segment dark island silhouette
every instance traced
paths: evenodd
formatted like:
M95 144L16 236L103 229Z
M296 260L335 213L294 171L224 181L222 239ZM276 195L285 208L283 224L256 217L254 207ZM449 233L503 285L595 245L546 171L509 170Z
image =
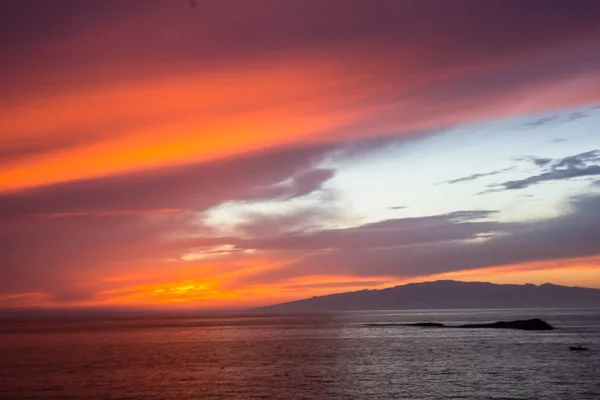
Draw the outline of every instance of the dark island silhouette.
M600 308L600 289L561 286L548 283L540 285L527 284L523 285L506 284L502 285L482 282L466 282L445 280L431 282L415 283L378 290L363 290L322 296L264 307L254 310L259 312L276 313L303 313L366 310L436 309L497 309L520 308Z
M512 329L534 331L541 331L554 330L555 328L547 322L537 318L532 319L508 321L500 321L492 323L465 324L461 325L446 325L441 323L425 322L402 324L391 324L387 323L377 324L367 324L364 326L375 327L404 326L431 328L466 328L475 329L479 328L498 329Z

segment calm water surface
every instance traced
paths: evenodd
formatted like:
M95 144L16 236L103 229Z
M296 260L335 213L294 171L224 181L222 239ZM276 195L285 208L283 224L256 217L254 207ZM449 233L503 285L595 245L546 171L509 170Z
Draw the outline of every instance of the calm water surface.
M519 399L600 399L600 311L567 310L457 311L394 311L298 316L125 319L88 321L0 322L0 399L31 399L139 400L175 399ZM365 327L365 323L431 321L453 323L523 318L541 317L560 329L548 332L529 332L505 330L433 329L410 327ZM569 351L568 345L584 342L590 349L586 352Z

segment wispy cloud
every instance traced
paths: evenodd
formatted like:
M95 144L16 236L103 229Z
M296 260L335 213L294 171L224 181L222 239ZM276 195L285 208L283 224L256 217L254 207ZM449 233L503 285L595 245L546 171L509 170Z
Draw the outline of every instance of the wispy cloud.
M550 125L555 124L565 123L589 117L591 114L585 110L592 110L589 107L584 110L580 111L576 111L557 113L557 114L535 119L530 121L523 124L522 127L527 128L537 128Z
M515 190L522 189L544 182L566 180L576 178L600 175L600 150L594 150L556 160L545 158L537 158L533 157L527 158L532 160L537 166L544 167L544 172L522 179L503 182L498 184L488 185L493 191L506 190Z
M544 166L552 162L553 160L552 158L548 158L531 156L520 156L511 158L515 161L526 161L531 162L537 166L540 167Z
M538 127L550 124L551 123L557 121L558 117L559 116L549 116L551 117L546 117L537 119L533 121L523 124L524 127Z
M515 169L515 167L506 168L489 172L483 173L478 173L444 182L442 183L453 184L473 181L475 180L486 177L498 175L507 172L511 171Z

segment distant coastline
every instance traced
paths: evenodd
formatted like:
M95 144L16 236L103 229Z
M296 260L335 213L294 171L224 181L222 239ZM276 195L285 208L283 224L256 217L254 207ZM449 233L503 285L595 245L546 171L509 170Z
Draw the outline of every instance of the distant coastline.
M561 286L548 283L541 285L527 284L523 285L505 284L495 284L484 282L468 282L446 280L440 281L407 284L385 289L348 292L310 298L258 308L252 311L269 313L355 311L394 310L492 309L600 309L600 289Z

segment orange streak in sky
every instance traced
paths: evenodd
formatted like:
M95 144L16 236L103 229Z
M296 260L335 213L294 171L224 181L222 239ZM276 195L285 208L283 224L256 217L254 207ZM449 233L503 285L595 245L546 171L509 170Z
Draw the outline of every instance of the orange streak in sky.
M559 260L533 262L468 270L450 272L403 280L402 283L429 281L449 279L464 281L483 281L501 284L512 283L520 284L531 283L535 284L552 283L569 286L578 286L596 288L600 288L600 257L589 257Z
M244 308L253 307L332 293L336 291L351 291L365 289L359 282L377 279L382 280L381 277L371 279L346 276L331 276L325 279L317 277L314 282L307 278L302 280L305 284L332 283L341 283L348 282L348 285L338 285L334 288L316 286L312 288L303 287L295 288L282 284L256 284L235 288L226 288L227 282L216 280L192 279L155 285L139 286L111 291L103 293L114 297L107 300L105 304L111 304L136 306L145 305L157 307L169 307L218 308L229 307ZM377 286L379 288L393 284L394 280L385 283Z
M407 81L400 80L402 70L392 82L378 75L369 66L385 63L385 59L352 64L343 59L308 59L282 60L192 75L93 85L72 90L60 89L57 93L3 100L0 115L0 127L5 134L0 137L0 146L7 150L40 146L48 149L4 164L0 176L0 192L60 182L112 175L130 171L213 160L251 151L300 143L331 142L385 134L398 134L502 116L512 115L587 103L600 97L595 78L585 77L529 87L508 93L501 92L479 97L474 106L473 99L433 100L423 96L420 91L435 90L436 82L461 77L466 71L450 71L440 75L411 75Z
M172 263L164 263L153 266L142 265L128 267L128 273L95 279L92 275L83 279L105 287L97 291L96 298L85 301L62 303L51 300L50 296L43 293L23 293L0 297L0 305L4 307L18 306L65 307L93 306L140 307L174 309L183 308L206 309L233 308L248 308L335 293L369 289L380 289L408 283L448 279L467 281L486 281L494 283L504 283L523 284L527 283L542 284L548 282L562 285L600 288L600 257L592 257L527 263L445 273L406 279L378 276L324 275L300 276L279 282L245 284L242 277L277 268L291 261L272 261L265 257L252 256L233 261L216 260L200 263Z
M297 65L240 72L233 71L157 81L126 83L105 87L93 87L81 92L52 95L45 98L31 99L22 104L4 107L0 115L0 127L11 135L0 138L0 144L7 148L60 139L74 140L73 146L44 153L4 166L0 181L0 190L11 190L63 181L114 174L144 168L210 160L233 154L286 144L351 123L369 110L349 110L335 105L349 100L350 94L341 96L336 91L354 79L308 65Z
M191 212L175 209L159 209L155 210L129 210L107 211L97 211L75 212L68 212L45 214L36 214L37 217L42 218L57 219L62 218L85 217L95 217L128 216L151 216L186 215L191 214Z

